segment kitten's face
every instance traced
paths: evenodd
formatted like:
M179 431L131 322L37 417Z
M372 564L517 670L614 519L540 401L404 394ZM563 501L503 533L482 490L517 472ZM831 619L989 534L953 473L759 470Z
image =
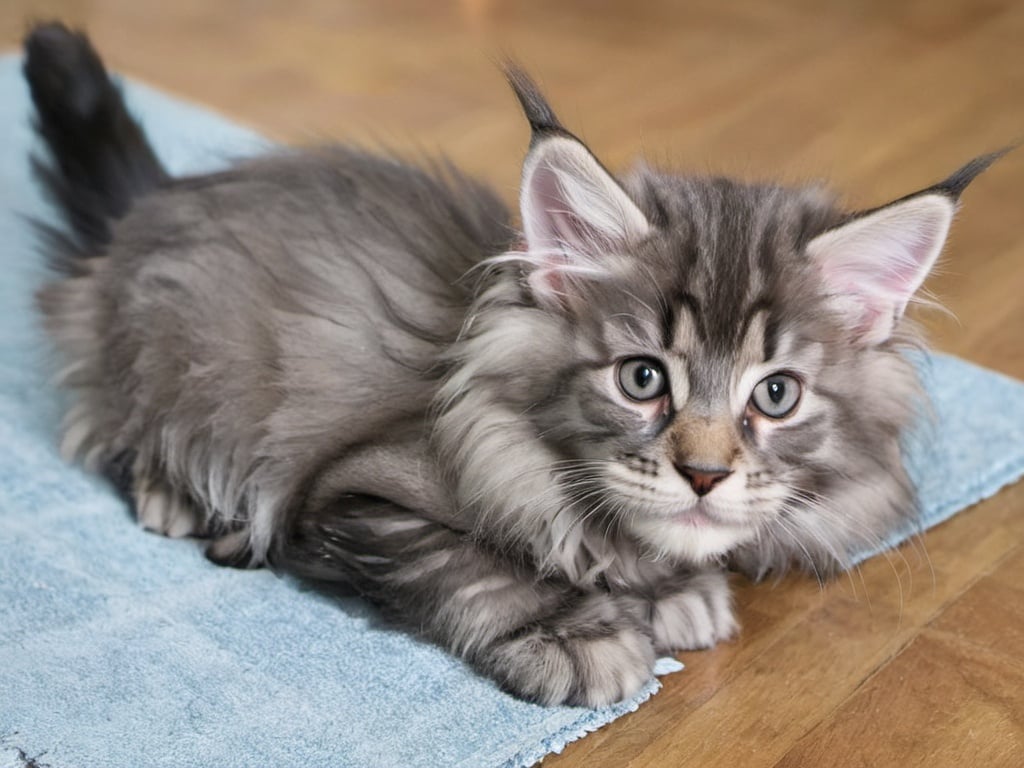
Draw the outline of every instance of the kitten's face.
M821 190L664 175L641 169L621 185L557 119L532 81L513 68L508 75L534 132L520 190L522 247L491 260L492 265L516 264L480 300L469 320L457 367L442 391L447 408L438 432L448 433L447 448L467 510L483 499L482 524L499 519L506 537L531 541L540 559L579 569L574 547L585 546L584 521L596 519L601 537L625 530L653 552L696 561L727 554L738 567L757 576L798 562L821 573L844 567L914 519L914 495L899 453L902 432L921 408L917 375L902 350L915 340L902 315L940 254L960 192L1001 153L976 158L938 185L868 212L844 213ZM575 501L566 515L565 494ZM552 494L551 475L561 490Z
M899 455L899 432L912 416L916 381L910 365L894 350L892 331L882 345L865 342L873 327L851 324L836 303L832 285L813 256L815 242L844 218L819 191L747 186L722 180L686 180L645 174L626 187L646 217L659 219L631 249L621 248L604 278L579 281L562 305L574 327L574 363L564 370L560 396L536 413L540 433L550 435L572 459L561 476L587 510L630 532L653 551L698 562L749 545L776 541L818 570L831 570L854 550L874 546L892 523L892 504L911 505ZM884 495L874 511L857 509L877 490Z
M661 209L663 219L612 278L580 287L586 299L575 304L576 354L588 362L576 368L564 392L575 404L560 403L550 417L578 419L562 448L582 462L565 474L597 507L657 551L700 561L753 539L808 482L801 467L825 439L824 430L832 418L829 402L816 391L826 354L821 341L810 337L791 303L801 297L779 287L798 283L806 286L805 309L814 309L819 293L799 252L808 222L820 228L832 213L826 201L789 199L779 190L747 190L735 185L692 184L682 187L651 179L641 190ZM685 210L680 199L737 208L738 215L698 217Z
M819 343L808 341L795 331L778 334L768 328L777 321L770 306L741 307L729 349L715 348L702 339L701 322L705 308L693 297L677 307L668 343L646 348L641 356L632 356L626 344L613 344L615 361L599 369L587 383L588 395L603 403L605 419L598 409L589 411L595 420L618 425L622 431L599 448L589 444L580 451L604 461L597 478L628 527L654 548L697 561L726 551L756 536L757 530L775 524L787 500L814 492L816 484L805 469L826 442L828 426L837 415L818 391L824 352ZM615 330L608 327L608 338L614 338Z

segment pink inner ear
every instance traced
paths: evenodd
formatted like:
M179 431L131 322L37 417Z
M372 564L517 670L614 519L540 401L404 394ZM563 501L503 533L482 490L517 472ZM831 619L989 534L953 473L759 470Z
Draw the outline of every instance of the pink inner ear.
M528 242L534 247L556 248L559 240L565 240L556 211L564 210L566 205L560 194L557 176L548 167L538 167L531 178L532 193L529 204L529 209L524 217L524 225Z
M918 289L927 269L930 254L935 244L925 239L922 233L908 233L905 239L884 237L884 233L877 233L875 237L864 237L845 244L822 266L826 279L834 288L843 288L845 292L861 296L869 302L877 301L888 302L906 300Z
M943 195L926 195L892 205L825 233L808 245L808 253L818 262L836 308L848 318L848 323L860 341L870 344L878 343L888 338L911 298L920 287L941 251L953 213L953 202Z
M527 237L533 245L555 250L577 249L600 244L602 239L593 227L587 224L579 212L572 210L556 171L544 166L536 168L532 179L533 195L530 202L531 216L524 220L524 227L528 227Z
M532 149L526 161L520 199L526 248L514 258L527 268L530 291L546 304L566 306L578 281L607 278L608 274L608 259L619 255L618 251L632 239L646 234L650 226L642 213L618 184L581 143L567 136L544 139Z
M520 199L524 230L530 250L557 250L576 251L593 256L596 248L622 242L646 233L649 225L642 213L618 184L582 144L570 137L554 137L538 143L527 158Z
M564 261L553 257L544 259L542 263L534 268L529 274L527 281L532 293L536 296L549 302L560 303L566 292L566 278L560 267L564 267Z

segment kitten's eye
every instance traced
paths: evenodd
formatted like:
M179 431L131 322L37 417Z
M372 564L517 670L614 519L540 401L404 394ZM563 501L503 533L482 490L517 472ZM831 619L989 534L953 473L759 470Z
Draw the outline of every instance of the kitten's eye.
M651 400L661 396L666 392L667 384L665 373L659 362L646 358L633 358L624 361L620 364L618 374L618 383L621 390L626 396L634 400L643 401Z
M753 390L751 401L755 408L763 414L774 419L781 419L792 413L798 404L801 396L801 386L799 380L792 376L784 374L773 374L760 381Z

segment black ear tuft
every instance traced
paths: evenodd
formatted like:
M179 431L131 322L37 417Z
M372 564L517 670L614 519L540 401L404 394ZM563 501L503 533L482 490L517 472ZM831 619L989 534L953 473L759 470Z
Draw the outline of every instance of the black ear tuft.
M533 133L533 141L548 135L568 135L534 80L517 64L507 60L501 68L519 101Z
M982 155L972 160L960 168L943 181L924 191L944 194L956 200L960 197L962 193L973 180L995 162L1011 151L1017 148L1018 144L1014 144L993 152Z

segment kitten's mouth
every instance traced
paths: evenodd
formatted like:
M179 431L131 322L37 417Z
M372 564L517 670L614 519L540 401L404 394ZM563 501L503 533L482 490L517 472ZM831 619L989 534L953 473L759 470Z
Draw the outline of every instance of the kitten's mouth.
M739 527L737 522L722 519L716 512L711 509L704 499L700 499L691 507L675 515L675 521L680 524L695 528L720 527Z
M703 528L708 527L714 524L710 517L703 513L697 510L690 510L676 516L676 522L680 524L696 528Z
M703 528L716 525L721 525L721 523L708 513L702 500L697 502L694 506L676 515L675 519L678 523L696 528Z

